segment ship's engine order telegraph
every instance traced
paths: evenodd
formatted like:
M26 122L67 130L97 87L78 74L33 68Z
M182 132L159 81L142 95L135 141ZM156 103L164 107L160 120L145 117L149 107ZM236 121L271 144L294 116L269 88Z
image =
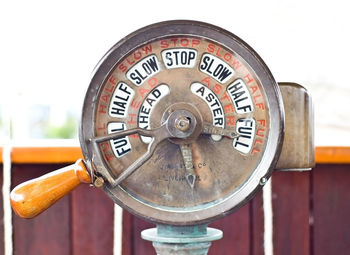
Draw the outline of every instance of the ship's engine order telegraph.
M232 33L212 25L194 21L167 21L145 27L127 36L111 48L97 65L87 91L83 108L79 137L84 158L72 165L40 178L19 185L11 192L11 203L17 214L25 218L34 217L82 182L90 183L103 190L114 202L137 216L157 224L157 228L142 231L143 239L152 241L158 254L207 254L210 242L222 237L222 231L207 227L208 223L236 210L249 201L270 177L274 169L287 170L309 170L314 163L313 126L312 104L309 94L302 86L292 83L277 84L267 66L252 48Z

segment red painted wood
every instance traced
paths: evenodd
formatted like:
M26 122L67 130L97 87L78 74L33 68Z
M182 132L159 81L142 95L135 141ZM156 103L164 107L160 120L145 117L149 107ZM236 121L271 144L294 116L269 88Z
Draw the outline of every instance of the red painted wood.
M310 254L310 229L309 220L310 198L309 194L310 190L310 172L274 172L272 179L273 215L273 233L274 255L306 255Z
M132 255L155 255L156 253L152 245L152 242L144 240L141 237L141 231L147 229L156 227L155 226L155 225L151 223L145 221L137 217L133 216L133 237L132 241L133 251Z
M71 241L70 202L70 196L66 196L54 205L51 208L35 218L30 220L21 219L16 215L13 214L13 229L14 255L44 255L48 254L53 255L71 254ZM62 165L13 165L12 170L12 187L29 179L35 178L55 169L62 167Z
M114 220L114 202L100 189L92 187L86 184L82 184L77 189L72 192L71 206L72 214L72 255L92 255L96 254L113 255L113 242Z
M230 254L234 255L237 254L241 255L250 254L250 208L249 204L247 204L234 213L227 216L212 223L210 226L219 229L223 231L223 239L213 242L209 252L210 255L223 255Z
M263 204L262 191L259 191L250 203L251 217L251 241L250 239L252 255L264 255L264 217Z
M321 255L326 255L330 254L343 255L350 253L350 165L319 165L312 174L313 186L313 226L313 248L314 254Z
M122 238L122 254L125 255L132 255L133 253L133 241L132 243L134 233L133 228L133 218L134 216L126 211L127 210L123 210L123 215Z

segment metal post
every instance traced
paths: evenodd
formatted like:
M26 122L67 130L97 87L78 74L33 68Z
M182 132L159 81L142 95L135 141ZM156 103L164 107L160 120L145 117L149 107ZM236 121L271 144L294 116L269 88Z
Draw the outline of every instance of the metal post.
M149 229L142 231L141 236L143 239L154 242L152 243L158 255L207 255L211 242L222 238L223 235L221 230L216 229L212 228L208 228L206 224L201 225L189 226L178 226L166 225L158 224L156 228Z

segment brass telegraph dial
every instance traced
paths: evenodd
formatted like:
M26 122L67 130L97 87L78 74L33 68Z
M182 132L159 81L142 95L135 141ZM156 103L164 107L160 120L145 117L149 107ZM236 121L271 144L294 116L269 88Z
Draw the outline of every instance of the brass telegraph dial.
M261 58L244 42L229 32L209 24L191 21L169 21L148 26L129 35L114 46L102 59L96 68L85 98L80 133L80 139L85 161L93 177L98 179L104 190L116 203L136 214L153 222L177 225L191 225L208 222L237 209L250 199L269 177L281 150L284 122L282 100L277 84Z

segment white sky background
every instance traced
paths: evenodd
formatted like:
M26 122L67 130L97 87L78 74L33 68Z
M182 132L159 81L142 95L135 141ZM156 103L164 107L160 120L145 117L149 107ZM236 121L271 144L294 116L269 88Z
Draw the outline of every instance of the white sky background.
M56 121L60 121L63 112L67 109L76 109L80 112L84 96L94 67L107 50L123 37L137 29L156 22L174 19L189 19L208 22L226 29L237 35L255 49L269 67L277 81L290 81L300 83L310 91L314 100L316 111L316 145L350 145L350 86L348 77L350 66L350 1L331 0L333 1L306 0L202 1L185 0L177 1L77 1L70 0L50 1L1 1L0 6L0 100L6 112L11 112L13 118L18 118L24 108L32 102L53 103L57 110ZM24 136L19 126L16 137L20 139Z

